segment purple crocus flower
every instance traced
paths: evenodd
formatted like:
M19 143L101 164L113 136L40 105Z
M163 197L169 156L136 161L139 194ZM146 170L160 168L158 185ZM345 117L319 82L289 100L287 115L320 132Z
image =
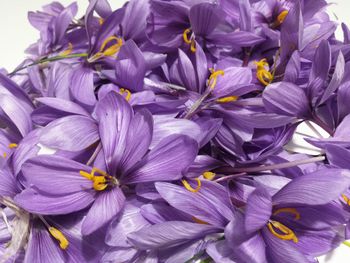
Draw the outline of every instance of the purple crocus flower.
M348 188L349 178L347 170L333 169L327 169L304 175L297 178L284 185L280 190L267 190L260 186L248 196L244 214L238 210L232 222L225 228L225 242L220 242L210 248L208 253L216 257L223 254L220 250L230 251L227 258L239 258L244 261L248 258L255 262L314 262L313 258L328 251L341 242L342 238L332 227L334 220L331 215L336 210L331 206L325 206L341 195ZM232 243L234 247L224 248ZM321 206L323 209L317 208L313 206ZM310 222L310 217L315 219Z
M101 100L95 111L99 124L99 134L102 145L102 151L98 154L95 164L98 168L93 168L66 158L57 156L39 156L26 162L21 169L29 187L16 197L16 202L29 211L44 214L65 214L81 210L92 205L82 227L83 234L90 234L108 222L117 215L124 205L127 189L138 183L180 179L183 173L193 161L197 153L197 143L192 139L183 135L172 135L160 141L158 145L148 152L152 137L153 123L150 113L146 111L134 113L131 107L124 98L112 91ZM48 174L54 175L48 178Z

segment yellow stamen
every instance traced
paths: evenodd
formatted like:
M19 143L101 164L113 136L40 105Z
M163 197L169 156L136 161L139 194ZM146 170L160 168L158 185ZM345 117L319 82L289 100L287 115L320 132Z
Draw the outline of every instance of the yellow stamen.
M192 216L192 220L197 223L200 224L204 224L208 225L209 223L200 219L196 218L197 217Z
M262 84L266 86L268 85L272 82L273 78L272 74L265 68L268 64L265 58L255 63L257 67L257 72L256 74L257 78Z
M69 242L62 232L57 229L53 227L49 227L48 229L50 233L55 239L59 241L60 248L64 250L68 248Z
M348 205L350 206L350 199L344 194L342 194L342 197L343 199L347 204Z
M273 235L283 240L293 240L294 244L298 242L298 239L293 231L289 228L281 223L280 223L276 221L270 221L267 226L268 226L268 228ZM281 234L275 231L275 228L281 232L284 234Z
M281 25L283 23L286 18L288 14L288 11L286 10L282 11L277 17L277 21L278 25Z
M201 182L198 178L194 179L197 181L197 187L195 189L193 188L192 187L186 180L182 180L182 182L185 188L189 191L195 193L199 191L201 187Z
M18 144L14 143L10 143L8 147L11 149L19 147L18 146Z
M108 183L112 182L112 184L117 184L116 179L106 173L106 172L94 167L91 171L91 173L84 171L83 170L79 171L80 175L84 177L93 182L93 188L97 191L101 191L105 190L108 186L109 185ZM95 173L98 173L98 175L95 175Z
M115 36L110 36L103 42L101 46L100 51L104 56L112 56L116 54L120 49L123 43L122 39ZM116 41L117 43L111 46L106 49L104 48L111 42L113 41Z
M193 53L196 52L196 43L194 37L191 36L189 39L188 36L191 32L191 29L186 29L185 31L184 29L183 35L183 39L186 44L190 45L190 48Z
M129 101L131 97L131 92L127 89L121 88L119 91L119 92L122 96L125 92L126 94L126 98L125 96L126 101Z
M5 153L7 152L3 153L3 158L6 158L7 157L7 153Z
M99 18L99 25L103 25L103 24L105 20L103 18Z
M219 103L227 103L237 101L237 99L240 97L236 96L227 96L229 97L225 97L215 100Z
M212 89L214 89L217 83L217 79L219 75L224 76L224 72L225 71L221 70L214 71L214 69L209 69L211 73L211 74L208 80L208 86Z
M208 171L206 171L203 173L203 177L208 180L213 180L215 178L216 174L212 172Z
M294 215L295 216L295 220L299 220L300 218L300 213L294 208L281 208L277 210L273 213L273 215L277 215L281 213L289 213Z
M191 33L191 29L186 29L183 33L183 39L186 44L191 44L192 41L188 38L188 34Z
M73 47L72 43L68 43L68 48L59 54L59 56L65 56L70 55L73 51Z

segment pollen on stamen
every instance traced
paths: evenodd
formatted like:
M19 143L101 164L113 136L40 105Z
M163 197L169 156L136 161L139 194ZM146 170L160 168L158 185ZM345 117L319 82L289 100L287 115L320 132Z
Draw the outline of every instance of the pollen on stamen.
M48 229L50 233L55 239L59 241L60 248L63 250L66 250L68 248L69 244L69 242L62 232L58 230L59 229L53 227L49 227Z
M10 143L8 147L8 148L13 149L18 147L18 144L14 143Z
M295 243L298 243L298 239L294 232L289 228L281 223L276 221L270 221L267 225L269 230L273 235L282 240L291 240ZM274 229L276 229L280 232L278 232Z
M224 76L225 74L223 70L217 70L215 71L214 69L210 69L208 70L212 73L211 74L209 77L208 82L208 86L212 89L214 89L217 84L217 80L219 75Z
M214 172L206 171L202 174L205 179L209 180L213 180L215 178L216 174Z
M186 44L190 45L190 49L194 54L196 51L196 42L193 36L192 35L189 39L188 35L191 33L191 29L186 29L185 31L184 29L183 35L183 39Z
M126 94L125 98L127 102L128 101L131 99L131 93L128 89L120 88L119 93L122 95Z
M267 70L266 67L269 66L265 58L257 62L255 62L255 64L257 68L256 76L259 81L265 86L269 85L272 81L273 80L273 76L272 73Z
M196 193L201 189L201 182L198 178L194 179L197 181L197 186L198 187L194 188L185 180L182 180L182 183L187 190L191 192Z

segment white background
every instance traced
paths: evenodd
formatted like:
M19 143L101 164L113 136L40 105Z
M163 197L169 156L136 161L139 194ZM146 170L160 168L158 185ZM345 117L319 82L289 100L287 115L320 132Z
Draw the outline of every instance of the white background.
M27 12L31 10L40 10L41 6L49 3L52 0L0 0L0 32L1 36L0 41L0 68L5 68L9 71L13 70L24 58L24 50L39 37L38 32L27 22ZM350 0L334 0L328 9L332 18L340 22L344 22L350 25ZM350 262L350 248L343 245L330 255L325 256L320 259L320 263L346 263ZM79 8L78 18L83 15L88 3L88 0L77 0ZM123 0L108 0L114 9L115 8L122 6L125 1ZM66 6L72 2L71 0L57 0ZM338 38L342 39L342 34L339 29L337 33Z

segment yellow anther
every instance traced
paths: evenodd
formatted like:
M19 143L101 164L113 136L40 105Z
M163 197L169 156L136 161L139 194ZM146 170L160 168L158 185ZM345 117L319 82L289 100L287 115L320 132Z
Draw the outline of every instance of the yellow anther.
M297 243L298 241L298 239L293 231L289 228L281 223L280 223L276 221L270 221L267 226L268 226L268 228L273 235L283 240L293 240L293 242ZM276 229L281 233L276 232L275 228Z
M208 171L206 171L203 173L203 177L208 180L213 180L215 178L216 174L212 172Z
M115 36L110 36L103 42L100 49L100 53L104 54L102 55L105 56L112 56L116 54L120 49L123 43L122 39ZM114 44L111 46L107 48L106 47L111 41L116 41L116 44Z
M342 194L342 197L343 199L347 204L348 205L350 206L350 199L344 194Z
M99 25L103 25L103 24L105 20L103 18L99 18Z
M6 158L7 157L7 153L5 151L3 154L3 158Z
M50 233L55 239L59 241L60 248L64 250L68 248L69 242L62 232L57 229L53 227L49 227L48 229Z
M8 147L11 149L19 147L18 146L18 144L14 143L10 143Z
M208 70L212 73L211 74L208 80L208 86L212 89L214 89L217 83L217 79L219 75L224 76L224 72L223 70L219 70L215 71L214 69L210 69Z
M273 215L277 215L281 213L289 213L294 215L295 216L295 220L299 220L300 218L300 213L294 208L279 208L281 209L277 209L273 214Z
M204 224L208 225L209 223L200 219L196 218L197 217L192 216L192 220L197 223L200 224Z
M195 193L199 191L201 187L201 182L198 178L194 179L197 181L197 186L198 187L194 188L185 180L182 180L182 182L185 188L189 191Z
M185 31L184 29L183 35L183 39L186 44L190 45L190 48L193 53L196 52L196 43L194 38L192 35L189 39L188 35L191 34L191 29L186 29Z
M68 43L68 48L59 54L59 56L65 56L70 55L73 51L73 47L72 43Z
M91 171L91 173L81 170L79 171L80 175L84 177L93 182L93 188L97 191L102 191L106 189L110 182L112 185L116 185L118 184L116 179L113 177L107 174L106 172L94 167ZM98 175L95 175L95 173L98 173Z
M279 24L277 25L281 25L284 21L286 18L288 14L288 11L286 10L282 11L277 17L277 21L275 21Z
M264 85L266 86L270 84L272 82L273 78L273 76L265 67L269 66L265 58L257 62L255 62L255 63L257 67L257 71L256 75L258 80Z
M188 38L188 34L191 33L191 29L186 29L185 31L184 29L183 35L183 39L186 44L191 44L192 41L190 41L192 40Z
M237 101L239 97L237 96L227 96L229 97L225 97L215 100L219 103L227 103Z
M131 93L128 89L120 88L119 93L122 95L126 93L125 99L127 100L125 101L129 101L131 98Z

